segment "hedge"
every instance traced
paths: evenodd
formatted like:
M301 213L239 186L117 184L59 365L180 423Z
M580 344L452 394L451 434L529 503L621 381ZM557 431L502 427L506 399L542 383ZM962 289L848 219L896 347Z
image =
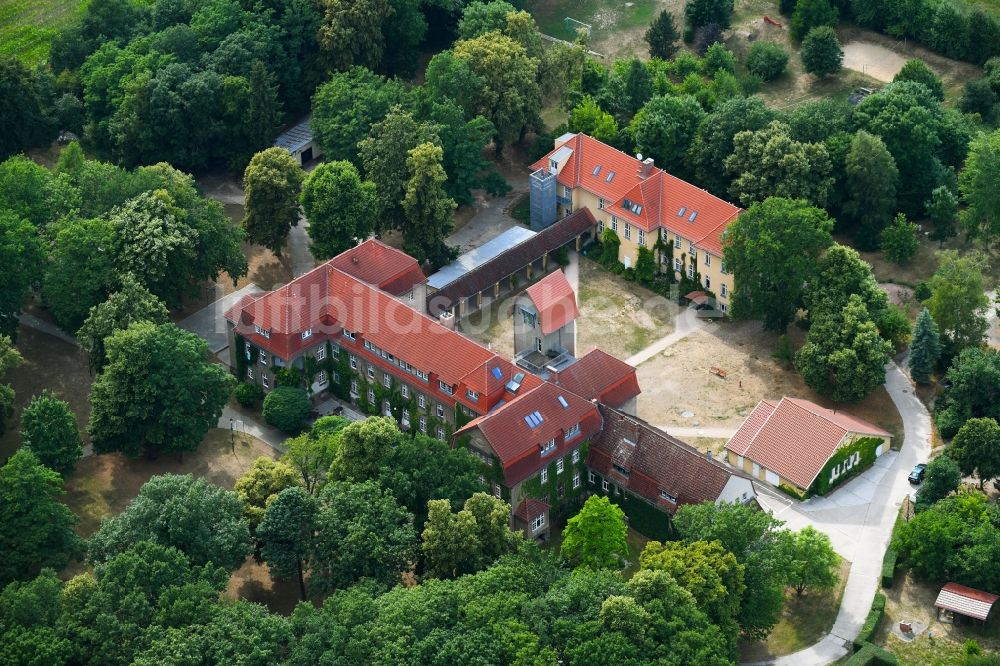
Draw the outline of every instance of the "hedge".
M305 389L282 386L278 386L269 393L264 399L262 412L267 423L289 434L296 434L305 426L308 419L310 408L310 402Z
M893 586L898 555L896 550L891 547L887 549L883 560L881 584L883 588L890 588Z
M869 642L863 645L861 649L856 652L842 664L844 666L893 666L898 664L896 657L891 653Z
M882 593L876 593L871 609L860 632L853 642L853 647L855 652L860 651L866 643L870 643L872 638L878 630L882 620L884 613L886 598Z

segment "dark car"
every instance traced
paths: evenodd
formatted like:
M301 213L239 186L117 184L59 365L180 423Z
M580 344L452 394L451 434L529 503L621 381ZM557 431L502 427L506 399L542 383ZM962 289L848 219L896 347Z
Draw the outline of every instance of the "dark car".
M908 479L911 484L920 484L923 480L925 476L927 465L922 463L914 467L909 475Z

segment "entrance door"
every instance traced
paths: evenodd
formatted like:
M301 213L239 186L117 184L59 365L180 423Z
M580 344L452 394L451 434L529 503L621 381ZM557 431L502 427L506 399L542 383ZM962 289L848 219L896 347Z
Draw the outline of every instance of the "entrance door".
M301 162L303 165L313 160L313 150L311 147L304 150L301 154Z

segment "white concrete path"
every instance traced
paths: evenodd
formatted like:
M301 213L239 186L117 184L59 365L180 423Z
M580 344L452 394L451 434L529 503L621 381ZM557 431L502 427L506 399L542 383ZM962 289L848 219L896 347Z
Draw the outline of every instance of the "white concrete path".
M861 629L879 585L882 561L902 499L912 491L906 477L915 463L926 461L931 445L931 420L926 408L913 393L910 379L894 362L887 365L886 387L902 418L905 434L901 451L884 454L875 466L825 498L815 498L799 504L766 489L760 495L761 503L794 530L810 525L829 535L837 553L852 563L840 609L831 632L813 646L795 653L764 662L786 666L824 666L837 660L848 652L850 643Z

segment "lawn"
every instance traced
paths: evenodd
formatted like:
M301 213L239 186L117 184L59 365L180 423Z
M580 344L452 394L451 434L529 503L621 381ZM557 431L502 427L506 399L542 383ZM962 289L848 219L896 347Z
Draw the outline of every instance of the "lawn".
M771 657L790 654L816 643L831 629L838 613L850 567L848 562L841 560L838 582L832 590L824 592L813 592L808 590L800 597L791 588L787 591L785 604L780 621L771 632L766 641L741 645L741 661L765 660Z
M82 3L81 0L0 0L0 53L19 57L27 64L32 65L42 62L48 57L49 49L52 40L61 28L68 24Z

